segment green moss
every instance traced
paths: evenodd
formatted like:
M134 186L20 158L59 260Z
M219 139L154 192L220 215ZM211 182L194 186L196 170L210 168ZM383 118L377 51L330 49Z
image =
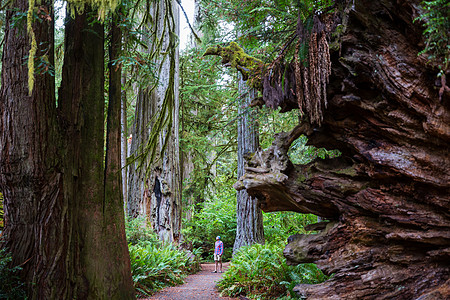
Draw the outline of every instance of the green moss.
M227 65L229 64L232 67L237 69L242 74L244 81L247 81L247 84L251 87L260 90L262 89L262 83L261 76L265 65L262 61L247 54L244 51L237 43L231 42L228 46L224 47L218 45L207 48L203 56L214 55L222 57L222 64Z
M304 174L299 174L299 176L297 178L297 182L300 183L304 183L306 180L307 179L306 176L302 175Z
M341 43L340 39L342 35L346 30L346 26L342 24L339 24L336 28L334 32L332 34L331 40L329 44L329 49L332 51L336 51L340 49L340 45Z
M116 8L119 2L118 0L68 0L69 4L69 10L72 18L74 18L77 11L81 15L84 11L86 6L89 6L94 9L97 9L99 19L103 21L105 20L106 14L110 11L114 11Z
M29 0L29 6L27 14L27 32L30 38L31 42L31 47L29 52L28 63L28 86L29 94L31 97L33 89L35 80L34 75L34 60L37 49L37 45L36 38L34 32L32 28L33 22L33 15L35 4L35 0Z
M342 169L334 172L337 174L340 174L344 175L353 176L351 177L357 176L357 172L356 171L353 167L349 167L349 168Z

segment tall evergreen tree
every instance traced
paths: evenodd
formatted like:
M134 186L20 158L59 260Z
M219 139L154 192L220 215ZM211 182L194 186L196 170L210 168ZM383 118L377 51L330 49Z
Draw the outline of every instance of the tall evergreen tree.
M245 156L255 152L258 148L259 144L258 129L258 125L254 113L249 111L249 104L255 97L256 91L248 87L239 75L239 88L240 100L238 112L239 113L238 126L238 178L244 175L245 171ZM258 202L257 198L249 196L246 190L241 190L237 192L237 202L236 217L237 221L236 236L233 252L236 252L240 247L257 243L264 244L264 237L263 218L261 210L258 206Z
M132 136L131 154L135 161L130 167L128 202L128 214L133 217L145 216L162 240L178 241L179 237L181 216L181 180L179 146L179 97L179 56L178 52L179 14L177 3L173 0L166 0L152 3L150 11L152 23L150 24L151 33L148 47L150 54L154 56L158 72L158 83L156 88L141 88L138 96Z
M61 88L56 107L54 78L49 71L53 64L53 34L54 30L53 3L48 1L28 10L29 0L17 0L12 4L16 9L7 11L5 40L2 62L2 82L0 104L0 187L5 197L5 228L3 245L12 253L14 263L23 265L23 276L28 284L29 296L34 299L133 299L134 295L128 252L124 231L124 218L120 193L120 175L117 171L117 162L120 152L115 136L119 128L109 121L106 166L104 160L104 79L104 27L97 19L97 13L86 5L83 13L76 12L66 21L65 53ZM30 41L22 24L17 22L17 15L30 11L29 23L34 19L33 12L37 12L42 22L35 22L27 34L36 37ZM37 65L36 74L23 63L24 58L33 47L37 47L36 56L28 66ZM113 120L117 105L111 105L109 120ZM34 76L34 85L28 80Z

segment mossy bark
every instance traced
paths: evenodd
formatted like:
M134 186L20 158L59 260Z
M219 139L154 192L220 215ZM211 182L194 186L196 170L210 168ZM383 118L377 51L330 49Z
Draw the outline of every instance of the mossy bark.
M218 45L207 48L203 56L213 55L222 57L222 64L235 68L240 72L244 81L246 81L250 88L254 88L258 90L262 90L262 77L261 77L266 66L262 61L247 54L244 51L236 42L231 42L228 46L224 47Z
M161 239L173 242L178 242L180 238L181 220L181 176L179 145L179 55L177 46L170 31L178 35L179 29L179 12L177 4L174 0L164 0L152 4L150 12L156 20L152 25L162 49L155 61L156 65L160 68L158 85L155 89L143 88L139 90L132 133L133 138L130 153L131 157L140 157L129 166L128 214L132 217L144 216ZM162 117L169 121L160 127L158 132L152 128L162 124L158 121ZM149 43L148 50L156 46ZM167 53L167 57L162 57L163 53Z

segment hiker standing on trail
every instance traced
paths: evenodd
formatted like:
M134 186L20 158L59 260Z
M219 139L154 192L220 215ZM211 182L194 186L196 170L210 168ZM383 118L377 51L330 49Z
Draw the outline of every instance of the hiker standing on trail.
M218 269L218 266L220 266L220 273L222 273L222 259L223 249L224 251L223 243L220 239L220 236L217 236L216 238L214 255L215 267L215 271L214 269L213 273L217 273Z

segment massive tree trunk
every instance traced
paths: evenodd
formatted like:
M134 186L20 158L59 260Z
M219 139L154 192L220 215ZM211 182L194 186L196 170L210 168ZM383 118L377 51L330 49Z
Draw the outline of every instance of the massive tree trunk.
M120 11L113 12L110 35L111 38L109 52L109 98L107 116L107 126L104 181L103 215L102 219L103 247L106 251L105 259L102 261L105 265L102 266L103 283L106 287L108 293L106 296L109 298L114 297L122 299L132 298L134 294L132 281L130 276L131 272L130 260L125 233L125 218L123 202L121 168L121 136L122 80L122 76L121 67L112 63L122 55L122 31L120 25ZM115 270L113 274L109 274L111 270ZM118 10L123 8L121 5Z
M152 28L156 37L162 39L161 54L168 53L165 58L159 57L157 63L160 67L158 86L153 90L146 88L139 92L137 103L131 150L131 156L141 157L130 166L128 205L128 212L131 217L145 216L162 240L179 241L181 214L181 180L179 146L179 103L178 96L179 60L178 47L176 46L174 34L179 35L179 15L177 3L171 0L165 0L153 4L151 11L155 18ZM149 45L149 49L157 49L158 44ZM165 118L168 122L159 123L159 118ZM152 126L157 126L158 129L152 131Z
M256 197L248 195L247 190L239 190L237 193L237 202L236 215L237 225L235 242L233 248L233 253L239 250L240 247L250 245L257 243L264 244L264 236L263 219L261 210L258 206L258 201ZM255 98L255 90L247 87L241 77L238 83L240 98L238 110L239 117L238 122L238 178L244 175L244 157L256 151L259 146L259 137L258 126L255 114L256 112L250 110L249 105L251 101Z
M25 26L12 26L13 16L18 12L15 10L7 10L2 63L2 79L0 109L0 189L4 196L5 226L3 245L13 254L14 265L22 264L24 277L27 282L35 284L32 297L37 298L64 298L65 291L55 287L54 284L66 287L65 276L67 265L66 257L58 254L68 247L69 217L63 202L63 193L61 193L62 175L59 159L59 137L56 128L56 113L55 86L53 78L49 73L36 76L33 93L29 95L28 84L28 70L22 59L29 54L30 45ZM46 21L38 26L33 26L38 46L37 55L41 55L43 49L48 48L48 58L53 58L54 45L53 24ZM18 11L26 13L28 6L28 0L16 0L13 5ZM48 1L41 4L53 15L53 11ZM43 40L47 44L40 44Z
M10 28L14 11L9 11L7 18L7 33L2 64L2 72L0 144L1 169L0 188L4 193L6 210L5 246L12 252L14 263L23 265L23 275L28 284L30 297L37 299L133 299L134 295L124 230L123 210L120 195L120 176L118 172L120 150L117 139L118 127L109 121L106 172L104 166L104 34L103 25L88 19L88 15L95 15L86 7L84 15L77 14L66 23L65 55L58 111L56 107L54 78L47 73L37 73L32 95L28 97L28 70L22 63L30 48L28 38L23 35L23 28ZM46 11L53 12L50 6L38 9L45 21L35 23L36 43L38 47L37 58L45 54L53 61L53 23L45 15ZM20 0L13 4L22 11L26 11L28 2ZM112 104L110 114L113 118L118 105Z
M438 92L442 81L436 79L437 70L422 56L416 55L424 46L421 23L413 21L419 14L419 1L350 1L350 5L338 11L334 19L340 33L340 48L331 52L332 71L327 91L328 108L324 109L321 127L304 122L289 133L278 134L271 148L266 151L257 151L247 163L247 172L235 186L239 189L246 188L249 194L258 196L264 211L288 210L315 214L329 220L306 229L319 232L311 235L296 235L291 237L285 251L288 262L294 264L314 262L327 274L335 276L320 285L297 285L296 292L310 299L450 299L450 211L450 159L449 154L450 128L449 93L445 91L440 102ZM330 149L337 148L342 152L341 158L317 160L307 165L292 165L287 154L288 147L302 133L309 136L309 144ZM280 103L286 107L292 104Z

